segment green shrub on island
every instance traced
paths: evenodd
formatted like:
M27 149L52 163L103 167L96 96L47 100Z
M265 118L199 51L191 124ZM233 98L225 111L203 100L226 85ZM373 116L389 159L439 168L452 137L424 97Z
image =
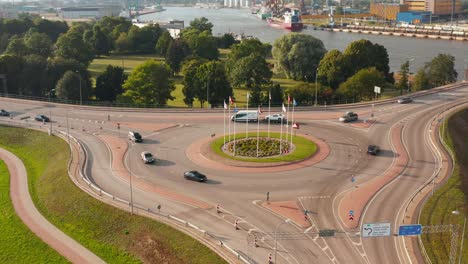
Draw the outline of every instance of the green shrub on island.
M280 143L279 139L273 138L268 138L260 137L258 144L258 157L267 157L272 156L279 155L280 151ZM239 139L235 141L235 155L249 157L257 157L257 138L248 138L246 139ZM290 149L290 144L286 141L282 141L281 146L282 151L289 153ZM227 143L227 151L232 154L234 154L234 141Z

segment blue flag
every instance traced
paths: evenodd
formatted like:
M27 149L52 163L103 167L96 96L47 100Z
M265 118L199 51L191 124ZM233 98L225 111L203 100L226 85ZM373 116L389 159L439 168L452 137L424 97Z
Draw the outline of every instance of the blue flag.
M239 112L238 111L237 107L235 107L233 111L235 113Z
M295 99L293 97L293 106L297 106L297 103Z

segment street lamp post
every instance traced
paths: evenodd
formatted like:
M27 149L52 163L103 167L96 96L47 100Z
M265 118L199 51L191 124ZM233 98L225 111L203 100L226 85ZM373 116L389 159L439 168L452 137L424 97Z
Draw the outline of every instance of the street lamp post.
M467 216L465 214L464 216L464 221L462 235L460 250L460 256L459 261L458 263L460 264L463 257L463 249L464 237L466 225ZM460 211L456 210L457 211L452 211L452 214L459 215L460 215Z
M275 229L274 236L275 243L274 252L274 263L277 263L277 258L276 260L277 252L277 231L282 224L291 222L291 220L289 219L285 219L285 220L277 225Z
M80 105L82 105L82 90L81 77L81 73L78 71L75 72L79 75L79 87L80 101Z
M50 121L49 119L50 126L49 131L49 135L52 135L52 117L50 104L52 91L53 93L55 90L56 89L52 89L46 94L48 95L49 107L49 111Z
M407 86L407 93L411 92L410 91L410 77L409 79L410 73L410 62L414 61L415 59L413 58L409 60L408 61L408 71Z
M317 102L318 86L317 78L318 72L318 65L316 69L315 84L315 99L314 106L317 106Z

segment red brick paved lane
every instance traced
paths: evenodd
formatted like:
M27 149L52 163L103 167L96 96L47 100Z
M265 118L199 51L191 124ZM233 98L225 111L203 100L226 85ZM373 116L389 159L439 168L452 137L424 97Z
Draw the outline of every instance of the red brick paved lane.
M119 123L121 128L125 127L126 128L148 131L154 132L170 128L176 126L175 124L166 124L146 123L142 123L128 122L113 122L116 127L118 123Z
M124 164L124 156L128 148L127 141L117 137L103 134L98 136L108 145L111 150L112 154L112 168L115 174L129 183L129 174ZM204 209L207 209L213 206L207 203L176 192L162 187L156 186L143 180L134 177L132 180L132 184L136 187L142 190L154 193L164 197L172 200Z
M4 160L10 173L10 196L16 213L28 228L46 243L60 254L73 263L106 263L93 253L68 236L49 222L41 214L34 205L29 192L27 174L25 167L21 160L13 154L5 150L0 148L0 159Z
M317 150L315 154L304 160L296 162L274 163L276 164L261 163L237 161L222 157L212 151L210 145L213 140L217 138L204 138L193 143L186 149L186 155L190 160L200 166L211 169L223 170L223 171L255 173L267 173L294 170L311 166L322 161L329 155L330 151L328 144L321 140L309 135L299 134L297 135L314 141L317 145Z
M276 202L266 202L262 203L262 206L285 218L289 218L297 225L304 228L310 227L311 225L309 221L305 219L304 211L303 213L297 203L297 201L280 201Z
M366 120L366 122L363 121L365 120L359 120L356 122L350 123L351 126L358 128L366 129L371 127L376 121L375 119L370 119L372 120Z
M401 137L402 125L395 125L391 131L391 141L394 146L397 155L396 159L389 170L387 170L384 174L377 177L373 180L361 185L349 192L341 199L339 207L339 215L342 221L347 228L354 228L358 227L360 217L366 205L373 196L382 188L398 176L405 168L408 162L408 155L403 145ZM354 210L354 220L349 220L349 212Z

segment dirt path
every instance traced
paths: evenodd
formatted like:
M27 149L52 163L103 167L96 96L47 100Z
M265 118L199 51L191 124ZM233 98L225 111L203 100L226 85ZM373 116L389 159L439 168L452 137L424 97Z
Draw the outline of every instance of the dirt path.
M68 236L54 226L46 219L42 216L35 206L31 198L28 187L27 173L23 163L20 159L10 152L0 148L0 159L4 160L7 166L11 176L10 183L10 195L15 210L17 214L31 231L32 231L41 239L51 247L70 261L74 263L105 263L103 260Z

